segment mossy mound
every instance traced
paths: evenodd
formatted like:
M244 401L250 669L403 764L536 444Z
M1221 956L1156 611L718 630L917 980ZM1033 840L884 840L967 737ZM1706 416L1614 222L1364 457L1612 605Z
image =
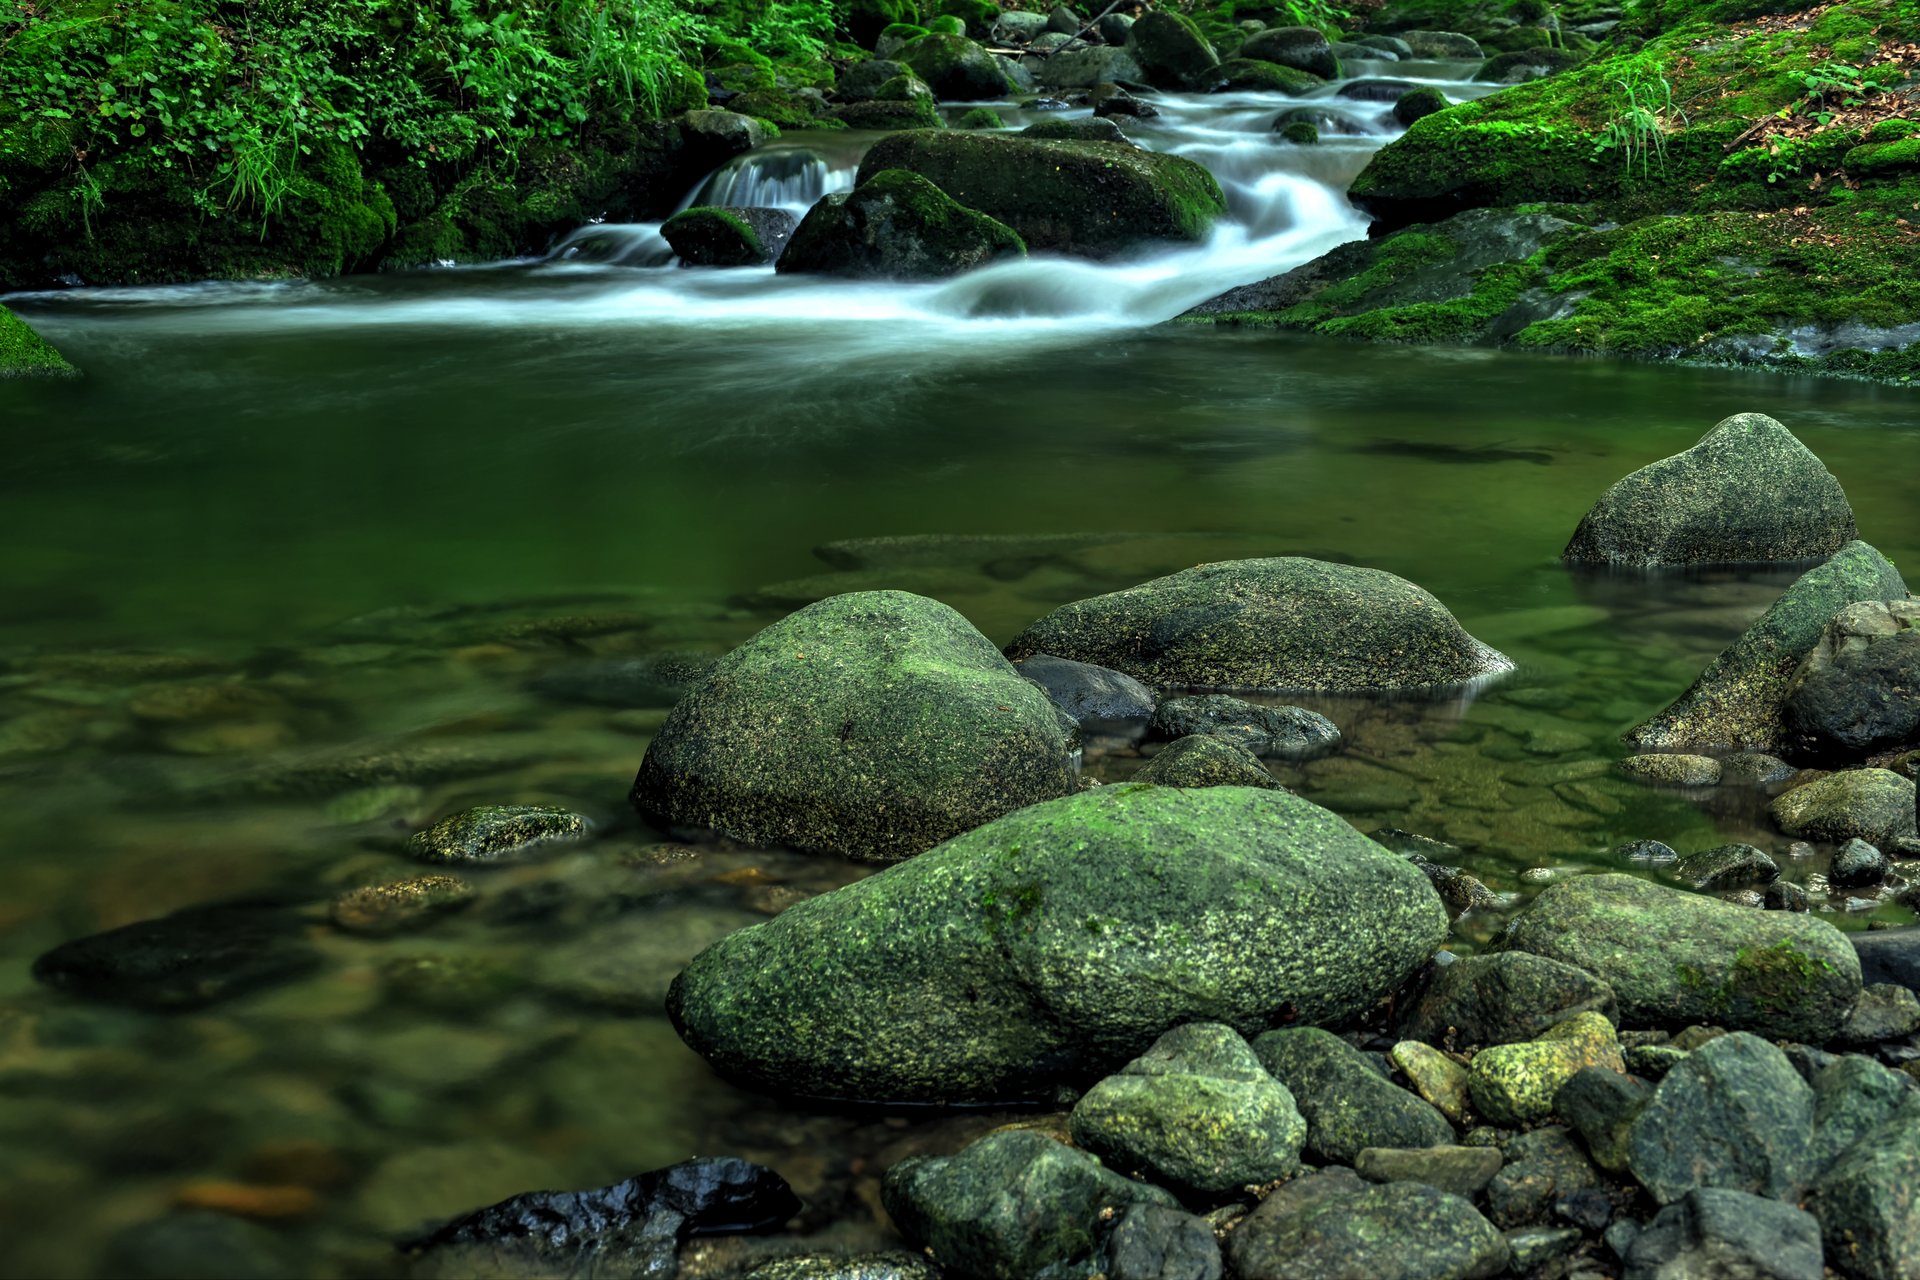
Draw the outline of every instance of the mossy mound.
M1220 63L1218 69L1222 89L1232 91L1274 93L1290 95L1300 95L1324 83L1324 79L1307 71L1271 62L1242 56Z
M1126 49L1151 83L1157 87L1176 90L1211 87L1209 81L1220 61L1217 53L1192 19L1170 10L1158 9L1141 16L1128 30Z
M1199 242L1226 208L1218 183L1202 166L1186 158L1108 143L1061 141L995 134L912 131L886 138L871 149L860 166L860 180L886 169L905 169L927 178L958 202L1011 226L1032 250L1047 250L1097 258L1109 257L1151 241Z
M1446 913L1422 874L1319 807L1281 792L1225 787L1190 790L1122 783L1019 810L878 875L798 904L771 921L735 933L696 957L675 984L669 1006L683 1037L725 1075L770 1092L870 1101L977 1102L1046 1096L1060 1082L1083 1084L1126 1063L1179 1023L1213 1020L1248 1036L1284 1021L1337 1021L1368 1008L1406 976L1445 935Z
M982 47L961 36L928 33L904 45L895 55L928 84L942 101L995 100L1005 98L1013 88L999 60Z
M51 377L77 377L79 371L56 349L9 309L0 305L0 378Z
M696 207L675 215L662 226L661 233L685 266L762 266L778 257L794 232L796 221L791 213L777 208L750 208Z
M938 279L1025 254L1025 245L1014 231L987 215L958 204L927 179L903 170L884 170L865 179L852 192L825 197L809 211L776 268L783 273L827 274L863 278Z

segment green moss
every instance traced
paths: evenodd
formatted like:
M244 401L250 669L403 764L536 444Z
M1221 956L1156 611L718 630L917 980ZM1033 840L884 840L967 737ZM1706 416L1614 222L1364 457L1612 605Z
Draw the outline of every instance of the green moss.
M1006 127L998 112L990 108L976 107L963 114L956 122L956 128L972 130L991 129L1000 129Z
M23 377L75 377L79 373L60 353L43 339L25 322L4 306L0 306L0 378Z
M1319 131L1317 125L1310 121L1301 120L1290 122L1281 130L1279 136L1287 142L1297 145L1316 145L1319 141Z

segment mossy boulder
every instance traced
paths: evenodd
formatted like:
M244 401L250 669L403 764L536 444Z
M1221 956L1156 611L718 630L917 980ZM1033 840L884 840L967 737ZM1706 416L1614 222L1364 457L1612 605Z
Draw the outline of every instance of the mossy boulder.
M1744 635L1715 658L1693 685L1670 706L1628 732L1623 740L1639 750L1676 751L1714 747L1778 753L1786 747L1784 705L1796 670L1820 640L1828 623L1842 607L1857 602L1906 598L1906 585L1897 570L1874 547L1856 540L1796 580Z
M869 151L859 168L862 179L887 168L907 169L929 179L955 200L1009 225L1031 248L1104 259L1154 241L1199 242L1225 210L1224 196L1211 174L1190 159L1110 143L1059 141L999 134L911 131L882 140Z
M840 75L834 88L833 99L840 103L852 103L866 101L877 97L883 88L899 77L913 75L910 68L901 62L876 58L855 64ZM926 96L932 96L929 89Z
M1229 1026L1193 1022L1167 1032L1146 1053L1094 1085L1072 1109L1069 1128L1075 1142L1116 1169L1136 1171L1148 1181L1202 1195L1220 1194L1289 1177L1297 1172L1307 1127L1287 1090L1264 1069L1244 1039Z
M1504 1126L1526 1126L1543 1120L1553 1113L1557 1094L1581 1069L1600 1067L1624 1073L1627 1067L1612 1024L1599 1012L1579 1013L1547 1031L1535 1040L1491 1046L1474 1055L1468 1082L1475 1111L1487 1123Z
M927 179L903 170L884 170L865 179L852 192L826 196L805 215L777 269L783 273L824 274L859 278L940 279L996 262L1025 255L1025 245L1014 231L987 215L960 205Z
M1455 1140L1454 1130L1443 1114L1429 1103L1389 1081L1366 1056L1333 1033L1307 1025L1271 1032L1256 1038L1252 1047L1265 1069L1288 1088L1307 1124L1306 1150L1323 1162L1350 1164L1362 1148L1412 1148L1448 1145Z
M1030 625L1008 647L1014 658L1041 651L1109 667L1156 686L1236 690L1367 692L1456 687L1511 668L1508 659L1471 637L1436 598L1408 581L1381 570L1291 557L1206 564L1115 593L1068 604Z
M1408 47L1415 58L1453 60L1478 60L1484 58L1484 52L1476 39L1458 32L1443 30L1400 30L1397 34L1398 39Z
M0 306L0 378L53 377L58 378L78 376L78 370L26 323L4 306Z
M985 107L976 107L965 112L955 123L956 128L972 130L992 130L1006 128L1005 122L996 110Z
M1503 940L1504 948L1546 956L1585 970L1606 982L1617 995L1622 1019L1629 1025L1679 1028L1700 1022L1823 1044L1836 1033L1861 989L1860 961L1845 936L1827 922L1800 913L1763 911L1668 888L1624 874L1583 876L1551 886L1510 923Z
M1269 28L1253 34L1241 46L1237 53L1240 58L1257 60L1301 71L1324 80L1338 78L1341 74L1340 62L1326 36L1315 28L1303 26Z
M1473 77L1476 82L1511 85L1542 78L1578 65L1584 58L1583 54L1571 50L1548 47L1536 47L1502 53L1487 60Z
M1000 60L979 45L961 36L929 34L912 41L900 49L896 56L924 80L942 101L995 100L1005 98L1013 90Z
M873 50L876 58L886 60L894 59L906 45L930 33L927 28L915 24L895 23L885 28L876 39Z
M1641 468L1612 486L1583 518L1563 556L1567 563L1639 568L1676 565L1788 561L1830 557L1858 536L1854 517L1840 481L1784 425L1762 413L1741 413L1722 420L1691 449Z
M1206 82L1218 66L1219 56L1194 22L1184 15L1168 10L1154 10L1143 15L1128 28L1126 49L1149 83L1164 89L1186 89L1210 87Z
M1505 1273L1511 1254L1506 1238L1464 1198L1414 1181L1369 1185L1347 1168L1333 1168L1294 1181L1266 1198L1228 1237L1227 1250L1235 1276L1243 1280L1306 1280L1310 1277L1363 1276L1371 1280L1480 1280Z
M661 233L685 266L761 266L777 258L795 230L796 220L790 212L778 208L696 207L675 215L662 226Z
M1881 848L1893 848L1901 838L1916 834L1916 783L1888 769L1866 768L1832 773L1789 790L1772 801L1769 814L1786 834L1812 840L1840 843L1857 838Z
M830 109L829 117L848 129L891 132L906 130L946 128L945 120L939 114L932 94L878 97L836 105ZM904 76L889 84L905 83Z
M1255 754L1242 745L1211 734L1196 734L1177 739L1151 758L1133 777L1133 781L1180 787L1246 786L1280 790L1281 784Z
M730 936L698 956L676 982L669 1004L684 1038L723 1074L757 1089L818 1097L876 1101L975 1102L1044 1097L1060 1082L1084 1083L1121 1066L1181 1022L1214 1021L1251 1035L1285 1020L1336 1021L1367 1009L1424 959L1445 933L1446 914L1419 870L1368 841L1327 811L1285 793L1224 786L1192 790L1121 783L1025 808L871 878L802 902L770 921Z
M1419 120L1445 109L1452 104L1441 90L1426 85L1410 89L1400 94L1394 101L1392 113L1394 120L1403 127L1409 127Z
M1217 69L1222 88L1231 91L1300 95L1324 83L1320 77L1296 68L1250 57L1243 53L1239 56L1221 63Z
M846 6L843 21L853 40L863 48L872 49L882 31L897 23L916 23L920 15L914 0L850 0Z
M832 597L790 615L731 652L675 707L649 747L633 787L633 803L662 824L716 829L734 838L885 862L907 857L1012 810L1070 791L1068 732L1044 693L1028 682L961 615L941 603L904 592L879 590Z
M1136 147L1113 118L1097 117L1056 118L1038 121L1021 130L1019 137L1043 140L1104 143L1127 147Z
M1320 129L1315 123L1305 120L1293 120L1282 123L1276 122L1275 131L1284 141L1296 145L1317 145L1320 140Z

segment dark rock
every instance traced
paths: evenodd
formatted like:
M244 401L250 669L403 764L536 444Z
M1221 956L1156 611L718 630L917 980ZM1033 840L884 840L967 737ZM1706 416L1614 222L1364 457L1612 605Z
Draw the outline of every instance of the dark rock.
M1698 891L1713 891L1769 883L1779 877L1779 865L1762 850L1747 844L1736 843L1681 855L1673 866L1673 873Z
M1767 886L1763 898L1764 909L1804 912L1809 910L1811 905L1809 896L1804 887L1787 881L1777 880Z
M194 908L66 942L41 955L31 967L35 980L78 996L140 1006L164 1008L193 1008L294 978L319 966L320 954L300 941L301 922L286 911L246 906L217 906Z
M1751 1033L1735 1032L1709 1041L1671 1068L1632 1127L1628 1161L1633 1174L1661 1204L1671 1203L1696 1187L1727 1188L1783 1200L1798 1196L1808 1178L1814 1118L1813 1092L1779 1049Z
M530 686L539 695L557 701L630 709L670 707L710 673L716 658L703 654L662 653L635 658L596 659L553 667L532 680Z
M1217 69L1221 89L1227 91L1300 95L1324 83L1320 77L1286 66L1243 56L1222 62Z
M1865 983L1894 983L1920 992L1920 924L1884 930L1852 932L1844 935L1856 951Z
M1109 143L1130 147L1136 146L1113 119L1101 117L1044 120L1028 126L1018 136L1040 140Z
M1354 101L1388 103L1395 103L1403 96L1415 90L1415 86L1408 81L1397 79L1366 78L1351 81L1341 86L1334 96Z
M995 20L990 33L994 45L1027 44L1043 33L1051 29L1048 15L1032 12L1010 10L1002 12Z
M1116 1070L1174 1025L1197 1020L1225 1022L1246 1036L1287 1018L1333 1022L1368 1009L1421 963L1445 934L1445 913L1421 875L1328 812L1283 792L1230 787L1187 789L1120 784L1025 808L880 875L813 897L700 953L675 983L669 1005L684 1038L726 1074L768 1091L876 1101L989 1101L1046 1096L1055 1086Z
M1461 1280L1498 1275L1507 1266L1508 1250L1500 1235L1465 1199L1413 1182L1368 1185L1344 1168L1296 1179L1270 1196L1228 1236L1227 1251L1235 1275L1243 1280L1318 1280L1337 1275L1367 1276L1370 1280Z
M193 1211L175 1213L120 1230L107 1244L98 1274L134 1280L289 1280L307 1273L289 1242L268 1228L224 1213Z
M1295 120L1282 125L1277 123L1275 127L1280 136L1287 142L1298 145L1317 145L1319 141L1319 130L1314 124L1303 120Z
M1203 1219L1158 1204L1136 1203L1124 1211L1107 1239L1102 1272L1108 1280L1220 1280L1224 1270L1220 1249L1210 1225Z
M1838 1036L1842 1043L1872 1045L1905 1038L1920 1030L1920 998L1912 989L1894 984L1875 984L1866 986Z
M1573 1253L1584 1241L1584 1235L1579 1229L1534 1226L1510 1230L1503 1233L1510 1252L1512 1272L1519 1274L1537 1274L1537 1269Z
M1651 1099L1654 1090L1643 1081L1604 1067L1585 1067L1562 1085L1554 1100L1554 1111L1568 1122L1581 1137L1595 1163L1609 1172L1622 1173L1628 1169L1628 1150L1632 1124Z
M897 59L911 68L944 101L996 100L1006 97L1013 88L1000 61L980 46L959 35L929 34L914 39L897 52Z
M793 214L781 208L700 207L683 211L662 224L661 233L685 266L728 267L764 265L778 258L798 223Z
M1596 1234L1603 1232L1613 1220L1614 1205L1605 1191L1598 1188L1589 1188L1571 1192L1557 1197L1552 1208L1559 1219L1569 1222L1585 1231Z
M1351 60L1368 60L1394 62L1401 60L1398 52L1388 47L1365 45L1344 40L1336 40L1332 42L1333 54L1344 62Z
M1459 1196L1470 1198L1482 1191L1499 1171L1505 1158L1496 1148L1474 1148L1455 1146L1437 1146L1425 1148L1364 1148L1355 1155L1354 1169L1361 1177L1374 1182L1419 1182Z
M1623 875L1582 876L1549 887L1508 926L1504 947L1549 956L1590 972L1613 988L1627 1025L1677 1027L1704 1020L1822 1044L1834 1034L1859 991L1858 961L1846 936L1822 920L1795 913L1754 911Z
M1154 10L1138 18L1127 31L1126 48L1151 84L1162 89L1197 89L1208 87L1207 80L1219 63L1218 55L1191 19L1170 10Z
M1510 85L1543 78L1576 65L1585 60L1585 55L1566 49L1543 47L1505 52L1487 60L1473 78L1476 82Z
M1343 112L1319 106L1304 106L1281 111L1271 126L1273 131L1284 135L1296 125L1304 125L1313 131L1315 142L1322 136L1363 136L1366 131L1354 117ZM1211 310L1214 304L1208 303L1195 311ZM1230 308L1223 303L1222 309L1242 309L1236 307Z
M1317 1027L1301 1027L1267 1033L1255 1039L1252 1047L1267 1071L1287 1087L1308 1125L1306 1149L1321 1161L1349 1164L1367 1147L1418 1148L1453 1144L1455 1135L1452 1126L1436 1108L1391 1082L1362 1053L1334 1035Z
M1160 114L1158 108L1114 84L1104 83L1095 86L1092 92L1092 110L1096 117L1124 116L1138 118L1153 118Z
M718 168L726 160L759 146L767 140L766 128L752 117L732 111L703 109L685 112L674 120L685 146L708 171Z
M889 1169L882 1186L883 1205L908 1241L928 1248L939 1266L958 1275L993 1280L1090 1275L1100 1254L1108 1222L1137 1203L1177 1209L1172 1197L1158 1188L1130 1181L1100 1166L1098 1160L1031 1130L994 1132L951 1157L912 1157Z
M1455 32L1423 30L1403 30L1397 33L1398 39L1410 49L1412 57L1423 59L1462 60L1478 60L1485 57L1478 43L1468 36Z
M1774 800L1768 812L1786 834L1835 843L1858 839L1886 847L1916 832L1915 783L1888 770L1868 768L1828 774L1787 791Z
M1404 1010L1397 1034L1434 1045L1452 1044L1462 1048L1532 1041L1556 1025L1581 1012L1598 1012L1617 1022L1619 1014L1615 993L1605 982L1570 964L1520 950L1464 957L1438 970L1424 991Z
M551 847L580 842L592 833L593 823L583 816L557 807L533 805L492 805L473 808L448 816L410 837L407 851L418 860L431 863L483 865L510 862Z
M1847 764L1878 753L1902 749L1920 742L1920 601L1896 600L1852 603L1838 612L1795 674L1786 696L1784 714L1789 746L1802 758Z
M662 823L712 827L751 843L778 843L870 861L896 861L1000 815L1070 790L1069 743L1058 712L969 622L944 604L902 592L863 592L824 599L772 625L722 659L710 677L678 704L652 741L632 789L635 805Z
M1065 5L1056 4L1049 14L1046 30L1069 35L1077 35L1086 24L1083 18Z
M1392 54L1397 61L1413 58L1413 48L1404 41L1392 36L1373 34L1365 34L1353 38L1353 43L1358 46L1369 48Z
M858 278L926 280L944 278L1024 254L1025 248L1017 234L991 217L959 204L927 179L901 170L883 170L865 178L852 192L829 195L810 208L776 267L782 273L831 275Z
M1666 1206L1636 1235L1624 1254L1625 1280L1683 1280L1687 1278L1742 1277L1751 1280L1820 1280L1824 1273L1819 1223L1802 1209L1737 1190L1698 1187Z
M1787 737L1782 709L1795 669L1818 642L1828 621L1847 603L1905 596L1907 590L1897 570L1871 546L1857 541L1850 543L1825 563L1804 573L1740 639L1717 656L1697 681L1668 708L1624 735L1629 745L1641 750L1681 750L1715 747L1778 751Z
M1074 720L1085 732L1137 738L1143 733L1154 712L1155 700L1151 690L1130 676L1098 666L1044 654L1034 654L1014 664L1015 670L1041 687L1055 706Z
M1809 1160L1810 1176L1817 1178L1854 1146L1881 1128L1920 1086L1912 1077L1893 1071L1861 1055L1824 1055L1832 1060L1819 1065L1806 1075L1814 1091L1814 1134Z
M1911 1096L1879 1127L1855 1144L1814 1186L1810 1206L1820 1222L1828 1262L1841 1273L1862 1280L1920 1275L1920 1096Z
M1409 127L1417 121L1453 105L1442 91L1431 87L1411 88L1394 99L1393 118L1403 127Z
M1832 886L1845 889L1866 887L1880 883L1885 877L1892 864L1879 849L1863 840L1856 838L1847 841L1836 854L1831 864L1828 879Z
M1179 787L1249 786L1267 789L1283 789L1280 783L1260 760L1243 746L1214 735L1192 735L1178 739L1156 754L1133 776L1132 781Z
M1545 1224L1553 1217L1554 1206L1566 1197L1599 1187L1602 1181L1590 1161L1582 1154L1563 1126L1547 1126L1507 1138L1502 1146L1507 1162L1486 1189L1489 1218L1505 1230Z
M833 96L836 101L844 103L856 103L868 101L877 97L882 89L901 77L910 74L910 68L900 61L875 59L851 65L838 78Z
M1125 46L1131 28L1135 20L1131 15L1119 13L1107 13L1098 20L1098 32L1102 39L1110 45Z
M1156 707L1149 729L1150 734L1166 740L1201 734L1223 737L1258 756L1300 761L1318 758L1338 750L1343 738L1337 726L1324 716L1295 706L1275 707L1253 704L1223 693L1172 698Z
M1326 36L1315 28L1303 26L1269 28L1250 36L1238 50L1238 57L1267 62L1309 73L1324 79L1334 79L1341 75L1340 62Z
M1615 857L1630 861L1658 865L1668 865L1677 861L1680 855L1669 846L1659 841L1651 840L1639 840L1620 846L1614 850Z

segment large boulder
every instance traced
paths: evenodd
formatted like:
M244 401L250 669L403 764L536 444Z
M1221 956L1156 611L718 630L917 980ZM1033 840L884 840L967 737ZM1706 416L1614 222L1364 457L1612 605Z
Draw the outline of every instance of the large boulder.
M1208 88L1205 79L1219 63L1218 55L1194 22L1184 15L1168 10L1154 10L1143 15L1128 29L1126 49L1141 69L1149 83L1164 89Z
M1340 61L1326 36L1315 28L1300 26L1271 28L1258 32L1248 38L1237 51L1236 57L1271 63L1301 71L1326 79L1337 78L1341 73Z
M0 306L0 379L19 377L74 377L78 371L52 345L48 343L24 321L4 306Z
M866 179L852 192L828 195L810 209L776 268L782 273L823 274L860 278L939 279L1005 259L1024 256L1025 248L1018 234L989 216L958 204L924 177L900 170L884 170Z
M1412 583L1381 570L1289 557L1206 564L1114 593L1068 604L1028 626L1008 647L1012 657L1047 652L1118 669L1151 685L1192 688L1348 692L1377 692L1456 687L1512 667L1506 658L1470 636L1438 600Z
M1883 849L1893 846L1902 837L1916 834L1916 783L1887 769L1858 769L1829 774L1784 793L1774 800L1768 812L1787 834L1836 844L1858 838Z
M1920 601L1900 600L1855 603L1840 609L1795 674L1786 696L1784 715L1788 749L1802 757L1827 762L1851 762L1878 753L1920 744Z
M1663 711L1629 731L1624 740L1638 750L1677 751L1710 747L1779 752L1785 745L1784 705L1796 670L1820 640L1830 619L1846 604L1906 598L1907 588L1898 571L1874 547L1854 540L1821 565L1806 571L1738 641L1719 654L1690 688Z
M984 133L913 130L883 139L866 154L858 174L863 180L886 168L906 169L927 178L959 202L1012 226L1032 250L1047 250L1095 258L1109 257L1151 241L1200 242L1226 207L1219 185L1205 167L1185 158L1112 143L1053 140Z
M1249 1036L1284 1021L1334 1022L1368 1009L1419 964L1446 933L1446 913L1420 871L1359 835L1331 813L1283 792L1231 787L1184 789L1127 784L1106 786L1022 810L871 878L802 902L770 921L735 933L697 956L675 983L668 1004L685 1040L724 1074L756 1089L817 1097L897 1102L977 1102L1044 1097L1061 1082L1083 1084L1140 1054L1168 1029L1185 1022L1215 1020Z
M897 60L906 64L926 82L941 100L954 101L998 100L1008 96L1013 89L999 60L980 46L962 36L946 34L927 34L909 42L895 54Z
M1845 936L1827 922L1800 913L1763 911L1671 889L1625 874L1581 876L1549 887L1508 925L1504 947L1563 961L1605 980L1618 998L1621 1017L1628 1025L1681 1027L1702 1022L1822 1044L1835 1034L1861 989L1860 961Z
M672 711L647 750L631 795L639 810L664 825L716 829L738 840L840 854L863 861L896 861L1022 806L1068 793L1073 787L1067 727L1043 693L1020 675L962 615L935 600L886 590L831 597L775 623L727 655Z
M1570 563L1640 568L1668 565L1789 561L1828 557L1857 537L1857 527L1844 491L1822 462L1778 421L1760 413L1741 413L1724 419L1690 449L1642 468L1613 485L1584 517L1562 557Z

